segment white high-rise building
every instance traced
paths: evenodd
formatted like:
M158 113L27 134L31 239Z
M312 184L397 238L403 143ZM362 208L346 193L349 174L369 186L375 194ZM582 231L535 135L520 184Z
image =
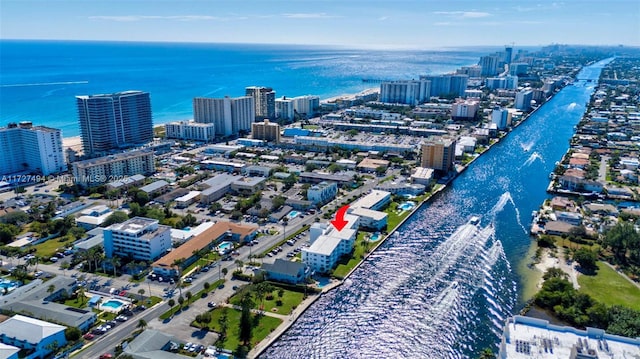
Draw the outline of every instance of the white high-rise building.
M172 248L171 233L171 227L159 224L158 220L141 217L135 217L122 223L114 224L103 230L105 255L108 259L114 256L125 257L130 257L136 260L153 261L158 259L164 255L168 250Z
M166 137L170 139L178 139L205 142L212 142L215 138L215 123L200 123L193 121L180 121L178 122L165 123Z
M66 171L67 168L62 143L61 130L40 126L33 126L31 122L22 122L19 124L11 123L5 128L0 128L0 175L4 175L14 173L36 173L44 175Z
M294 100L287 98L283 96L283 97L275 100L276 119L284 120L288 122L292 121L295 117Z
M194 98L193 103L194 121L201 123L213 123L215 127L215 131L216 135L223 136L237 135L241 132L249 132L255 117L254 98L248 96L233 98L228 97L222 98Z
M386 103L395 103L413 105L430 100L429 99L431 94L431 81L424 79L419 80L399 81L385 82L381 83L380 90L380 101Z
M317 112L320 106L320 96L307 95L303 96L293 97L294 105L294 110L301 116L308 118L312 118Z

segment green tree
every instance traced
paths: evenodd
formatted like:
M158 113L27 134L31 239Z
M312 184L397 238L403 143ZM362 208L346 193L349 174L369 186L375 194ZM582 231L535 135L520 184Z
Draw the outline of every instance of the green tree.
M582 269L588 272L594 272L597 268L596 261L597 263L597 254L589 249L583 247L576 250L573 255L573 259L579 264Z
M0 223L0 241L6 244L12 242L15 236L20 233L20 228L12 224L4 224Z
M79 328L75 327L68 327L64 332L66 340L70 342L72 342L76 341L80 339L82 335L82 333Z
M252 337L253 323L251 311L254 305L251 295L247 291L242 297L240 302L241 310L241 315L239 324L240 328L239 338L243 345L249 345Z
M142 330L146 329L147 325L148 325L146 321L144 319L140 319L138 322L137 326L135 326L139 329L143 329Z
M176 303L174 299L170 298L172 299L167 300L169 301L167 302L171 309L173 309L173 307L174 307Z
M180 306L181 311L182 310L184 302L185 302L185 300L183 296L179 296L178 298L178 302Z
M219 339L223 344L227 336L227 332L229 323L228 316L228 308L224 307L222 310L220 317L218 318L218 322L220 330L220 335Z
M604 244L613 250L615 256L618 261L623 263L626 262L626 251L630 244L635 243L635 244L640 243L640 236L635 229L633 224L628 222L619 222L605 233Z
M125 221L129 218L128 216L125 212L121 211L116 211L109 215L105 221L102 225L103 227L107 227L113 224L117 223L121 223Z

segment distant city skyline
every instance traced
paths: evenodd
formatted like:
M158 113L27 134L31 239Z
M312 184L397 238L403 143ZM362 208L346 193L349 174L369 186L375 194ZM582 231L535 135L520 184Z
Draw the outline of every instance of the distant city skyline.
M505 45L513 43L517 46L546 45L552 43L592 45L615 45L640 46L640 2L634 0L594 1L539 1L534 3L511 1L429 1L410 0L390 1L353 1L319 0L314 2L289 0L277 1L150 1L0 0L0 39L33 39L192 42L209 42L325 45L387 49L406 48L432 48L475 45Z

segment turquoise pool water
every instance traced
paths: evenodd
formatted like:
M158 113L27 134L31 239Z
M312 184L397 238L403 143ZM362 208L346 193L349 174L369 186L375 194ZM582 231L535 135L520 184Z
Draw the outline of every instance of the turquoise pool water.
M292 219L296 217L300 214L300 212L293 210L288 213L286 217L291 220Z
M116 300L109 300L103 303L102 304L103 307L107 307L112 308L116 310L120 309L124 304L123 302Z
M19 283L14 281L3 279L1 280L0 281L0 288L6 289L7 292L13 290L19 286ZM0 295L2 292L4 291L0 291Z
M228 253L232 250L233 250L233 243L224 241L226 242L224 242L220 243L217 248L218 251L220 255L224 255Z
M377 232L375 233L371 236L369 240L373 242L374 242L380 239L381 238L381 234Z
M405 202L399 205L398 208L404 211L408 211L414 208L415 207L415 203L413 202L407 201L409 202Z
M326 277L319 277L321 278L317 278L316 285L318 288L322 288L330 283L330 278Z

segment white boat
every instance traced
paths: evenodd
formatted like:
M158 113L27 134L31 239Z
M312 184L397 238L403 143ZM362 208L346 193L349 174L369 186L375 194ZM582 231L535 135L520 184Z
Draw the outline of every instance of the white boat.
M473 225L478 225L480 222L480 218L477 216L473 216L469 219L469 223Z

